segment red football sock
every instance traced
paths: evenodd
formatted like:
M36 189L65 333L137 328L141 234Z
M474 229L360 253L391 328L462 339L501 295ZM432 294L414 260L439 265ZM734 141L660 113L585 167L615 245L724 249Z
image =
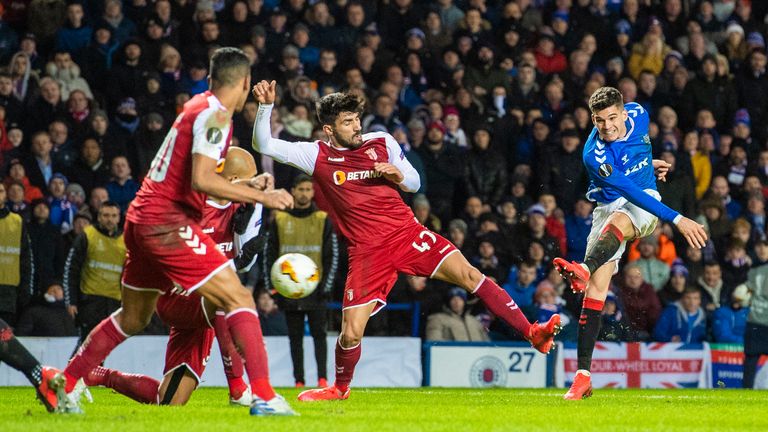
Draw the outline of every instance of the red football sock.
M129 337L119 327L113 316L110 316L97 325L91 332L81 346L75 355L70 361L64 371L67 378L66 391L71 392L75 385L77 380L85 376L93 369L102 363L113 349Z
M274 397L275 393L269 381L268 360L258 316L255 310L242 308L229 312L226 316L226 320L229 325L229 329L233 339L245 359L245 367L253 393L261 399L269 400Z
M484 277L473 293L480 298L489 310L495 315L500 318L524 337L528 337L531 324L530 323L517 305L511 298L508 293L489 278Z
M159 381L148 376L137 374L126 374L116 370L108 370L105 386L140 403L157 405L159 403L158 394L158 390L160 385Z
M338 339L336 346L335 353L336 373L335 386L343 392L348 389L353 377L355 367L361 356L361 343L351 348L345 348L341 346L341 341Z
M216 336L219 346L225 373L228 380L238 378L242 378L244 372L242 359L237 351L231 336L224 312L217 312L214 321L214 327Z
M235 399L239 399L243 394L248 387L248 386L242 377L236 377L234 378L227 378L230 396Z

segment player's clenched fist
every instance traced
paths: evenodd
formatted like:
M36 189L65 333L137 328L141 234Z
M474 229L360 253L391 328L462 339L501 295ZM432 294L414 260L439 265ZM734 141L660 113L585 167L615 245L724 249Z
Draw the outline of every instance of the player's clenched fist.
M389 163L384 163L378 162L374 164L374 170L378 173L380 173L388 180L398 184L404 180L404 177L402 173L398 168L393 165Z
M248 186L249 186L261 191L269 191L274 189L275 182L274 178L271 174L267 173L263 173L252 178L245 180L241 180L242 182L246 182Z
M261 202L265 207L281 210L288 208L293 208L294 201L292 195L283 189L277 189L275 190L265 191Z
M253 86L252 92L259 104L271 104L275 102L276 96L276 81L268 82L263 80Z

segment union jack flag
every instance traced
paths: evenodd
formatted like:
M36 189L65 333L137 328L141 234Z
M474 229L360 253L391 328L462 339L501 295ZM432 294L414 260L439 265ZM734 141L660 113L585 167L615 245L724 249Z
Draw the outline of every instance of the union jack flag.
M598 342L593 353L591 369L593 388L696 388L704 386L706 382L705 360L706 354L703 344L659 343L614 343ZM565 344L562 352L563 362L563 385L569 387L577 368L577 353L575 344Z

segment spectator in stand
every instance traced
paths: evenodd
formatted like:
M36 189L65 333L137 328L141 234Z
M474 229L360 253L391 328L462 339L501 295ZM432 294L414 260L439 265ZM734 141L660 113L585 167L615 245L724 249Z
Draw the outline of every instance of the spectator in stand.
M539 204L535 204L526 210L527 222L526 227L521 227L520 238L523 244L527 244L534 240L538 240L544 245L545 253L544 261L549 262L557 256L561 256L559 241L547 233L546 228L546 211L543 206Z
M23 184L19 182L10 182L6 189L7 189L7 200L6 205L10 211L21 216L24 223L30 222L31 214L30 202L25 199L24 195L25 193Z
M107 93L110 83L115 84L110 78L110 71L112 68L114 55L118 52L120 45L113 35L112 29L110 25L104 22L99 22L94 27L93 34L93 38L89 45L80 52L79 56L79 60L83 76L88 82L93 92L97 95L103 96Z
M536 171L541 193L550 193L554 195L560 207L570 212L574 207L578 198L587 188L585 167L582 162L581 147L581 140L576 129L566 129L560 133L560 145L545 152L539 160L539 164Z
M112 112L121 102L128 98L142 94L142 91L145 86L145 81L149 71L143 63L141 46L137 39L130 39L123 44L109 70L104 90L108 98L108 112Z
M66 16L66 21L63 27L59 28L56 34L55 50L69 53L73 56L77 56L83 49L87 47L91 40L93 32L93 28L86 24L85 16L82 3L72 2L67 5Z
M128 143L130 139L129 135L120 128L110 122L105 111L100 109L94 109L89 118L90 136L96 139L102 148L103 156L106 161L111 161L115 156L128 154Z
M120 208L121 214L125 214L129 204L134 199L139 188L139 184L131 178L131 170L126 156L117 156L112 160L111 167L112 180L106 186L110 200L116 203Z
M14 330L17 336L50 337L56 337L77 336L78 334L73 320L68 313L64 305L64 291L59 281L52 281L47 284L48 287L43 296L23 311Z
M118 43L122 43L136 35L136 24L124 15L121 0L105 0L104 5L103 13L101 17L101 21L109 25L112 29L115 38Z
M647 70L657 75L662 71L665 57L671 52L671 48L665 44L660 31L660 24L656 18L652 18L648 32L643 36L641 41L635 44L628 61L628 71L633 78L637 79L643 70Z
M671 304L665 308L655 327L653 335L655 341L666 342L699 343L705 340L707 332L708 319L707 314L701 306L701 293L698 288L688 287L684 292L682 298L678 301Z
M766 135L766 122L768 119L768 110L765 106L765 101L768 96L768 76L766 73L766 65L768 61L766 54L765 48L757 48L752 50L742 68L736 82L739 101L739 105L746 108L749 114L751 120L756 126L755 131L755 136L759 139L765 139Z
M78 155L75 140L70 137L69 130L69 125L63 120L55 120L49 124L48 131L53 145L51 155L54 165L64 170L69 170L74 163Z
M466 222L461 219L452 219L448 225L448 238L461 252L467 259L473 256L474 244L474 239L469 236Z
M54 172L60 171L60 168L54 164L51 156L52 142L49 134L44 131L39 131L32 135L31 142L31 154L24 163L24 167L30 183L41 190L46 190L49 183Z
M122 229L120 225L120 208L115 202L105 202L99 210L96 224L88 226L76 240L68 252L63 281L65 303L69 314L75 320L80 330L80 345L94 327L120 307L121 289L120 277L126 257Z
M728 219L735 220L742 214L743 207L737 200L732 197L729 184L726 178L721 175L717 175L712 180L710 191L711 195L721 200L727 213Z
M57 81L50 77L44 77L40 82L40 93L33 101L29 111L35 114L31 119L18 119L23 121L26 126L25 131L31 134L40 131L47 130L51 122L58 118L62 118L66 115L67 109L64 103L65 98L61 95L61 84ZM18 113L23 113L24 109L12 110Z
M442 225L438 217L431 213L430 203L424 194L418 194L414 196L412 203L412 207L414 215L419 222L420 223L429 229L434 232L442 232Z
M477 318L470 314L466 309L466 305L467 295L465 291L457 287L449 290L446 300L446 305L444 305L442 311L430 315L427 319L425 334L425 340L430 341L483 342L490 340L486 330Z
M29 234L36 277L34 281L34 295L40 295L48 286L43 286L47 281L62 277L61 276L66 256L60 228L53 225L49 220L50 210L47 201L40 199L32 202L30 206L32 215L31 219L26 228Z
M630 340L630 326L627 324L625 316L621 309L620 303L616 294L609 290L601 314L601 327L597 340L613 342L620 342Z
M577 199L574 206L574 210L572 214L566 217L565 225L567 241L567 252L566 259L571 260L582 260L586 254L586 241L591 229L593 204L584 197Z
M744 214L745 219L751 224L752 229L751 238L761 238L766 236L768 225L768 216L765 209L765 197L759 192L751 192L747 198L747 205Z
M657 292L662 307L666 307L670 304L680 300L686 287L689 287L688 282L689 272L685 265L681 259L676 259L670 270L670 276L669 280L662 289Z
M427 196L432 206L434 214L439 217L443 223L449 221L452 210L454 195L464 174L462 156L457 148L444 142L445 128L441 122L435 121L428 126L426 143L418 149L418 153L424 163L427 180Z
M35 270L30 239L22 219L18 214L12 213L6 205L6 187L0 183L0 231L2 235L0 239L0 318L13 327L18 317L33 295L33 289L35 278Z
M29 105L32 99L37 92L39 87L39 73L33 70L32 62L29 56L21 50L12 56L8 67L13 84L13 97L24 106Z
M667 264L656 257L658 245L658 239L654 236L648 236L639 240L638 245L638 251L640 255L639 259L632 262L641 270L644 281L652 285L655 291L659 291L667 282L669 278L670 268Z
M724 343L743 344L751 296L747 285L741 284L734 290L729 303L716 309L713 315L713 322L712 327L713 331L714 341L720 343Z
M48 199L50 210L50 220L53 225L60 228L62 234L69 232L72 228L74 217L78 210L76 206L69 201L66 193L66 189L69 184L68 180L62 173L55 173L51 179L48 190L49 194Z
M72 54L66 51L59 51L55 53L53 61L46 64L46 75L55 79L60 85L62 99L67 100L74 90L81 90L88 99L93 99L93 95L87 81L81 77L81 70L78 64L74 62Z
M261 290L256 295L256 303L259 319L264 336L284 336L288 334L288 329L285 314L278 306L275 302L271 294L267 291Z
M7 189L13 183L19 183L23 185L24 189L24 200L31 203L32 201L43 198L43 193L38 187L31 184L29 179L26 175L26 170L24 164L18 159L12 159L8 165L8 175L5 179L4 183Z
M661 153L661 159L670 164L669 170L666 175L666 181L657 183L658 190L663 202L671 208L676 209L683 215L687 217L696 217L696 201L694 181L690 174L682 170L678 169L675 155L672 151L666 150Z
M480 237L478 241L477 254L469 260L484 274L498 284L503 282L507 273L506 268L500 260L497 253L497 247L491 239L486 237Z
M697 201L703 198L710 185L712 174L712 164L709 155L709 151L700 144L699 136L696 131L691 131L686 133L683 139L682 150L678 153L680 157L680 168L686 168L685 161L691 164L695 186L695 198Z
M467 154L466 171L465 175L467 192L469 196L478 196L483 203L493 208L499 203L507 188L507 172L504 160L494 151L490 149L491 137L490 129L485 125L475 131L472 142L472 150Z
M716 119L724 122L719 129L725 130L725 119L731 119L738 108L735 90L730 82L720 79L717 75L717 61L714 55L707 54L702 59L698 77L687 83L680 106L682 116L681 123L686 126L691 126L694 120L693 115L703 109L711 111Z
M696 282L701 292L701 306L709 313L720 307L722 303L726 303L728 296L723 302L723 294L724 290L723 283L721 265L715 261L709 261L704 264L703 274Z
M466 200L462 217L467 224L470 236L476 237L480 226L480 216L488 210L479 197L475 196L470 196Z
M563 53L556 48L553 36L545 34L540 34L535 50L535 56L538 71L545 75L563 73L567 68L567 60Z
M546 233L558 241L558 245L562 253L567 253L567 244L565 224L563 211L558 206L558 204L554 195L549 193L539 195L538 204L544 208L546 219Z
M536 263L529 261L522 261L519 265L511 267L506 282L501 285L519 307L524 308L533 304L533 297L536 290L537 267Z
M109 171L109 167L102 157L102 150L96 138L91 137L87 137L81 146L80 157L71 170L70 179L74 182L80 184L84 189L86 193L90 193L93 188L105 186L109 181L110 176Z
M624 267L623 278L623 283L621 284L619 297L628 320L629 326L629 341L649 341L661 311L661 305L652 285L645 281L641 270L634 262Z

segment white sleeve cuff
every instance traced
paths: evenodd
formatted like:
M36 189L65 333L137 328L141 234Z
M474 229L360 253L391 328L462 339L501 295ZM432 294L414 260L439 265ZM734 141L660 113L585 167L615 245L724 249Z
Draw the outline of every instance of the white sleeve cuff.
M676 226L682 219L684 217L680 214L678 214L673 220L673 222Z

